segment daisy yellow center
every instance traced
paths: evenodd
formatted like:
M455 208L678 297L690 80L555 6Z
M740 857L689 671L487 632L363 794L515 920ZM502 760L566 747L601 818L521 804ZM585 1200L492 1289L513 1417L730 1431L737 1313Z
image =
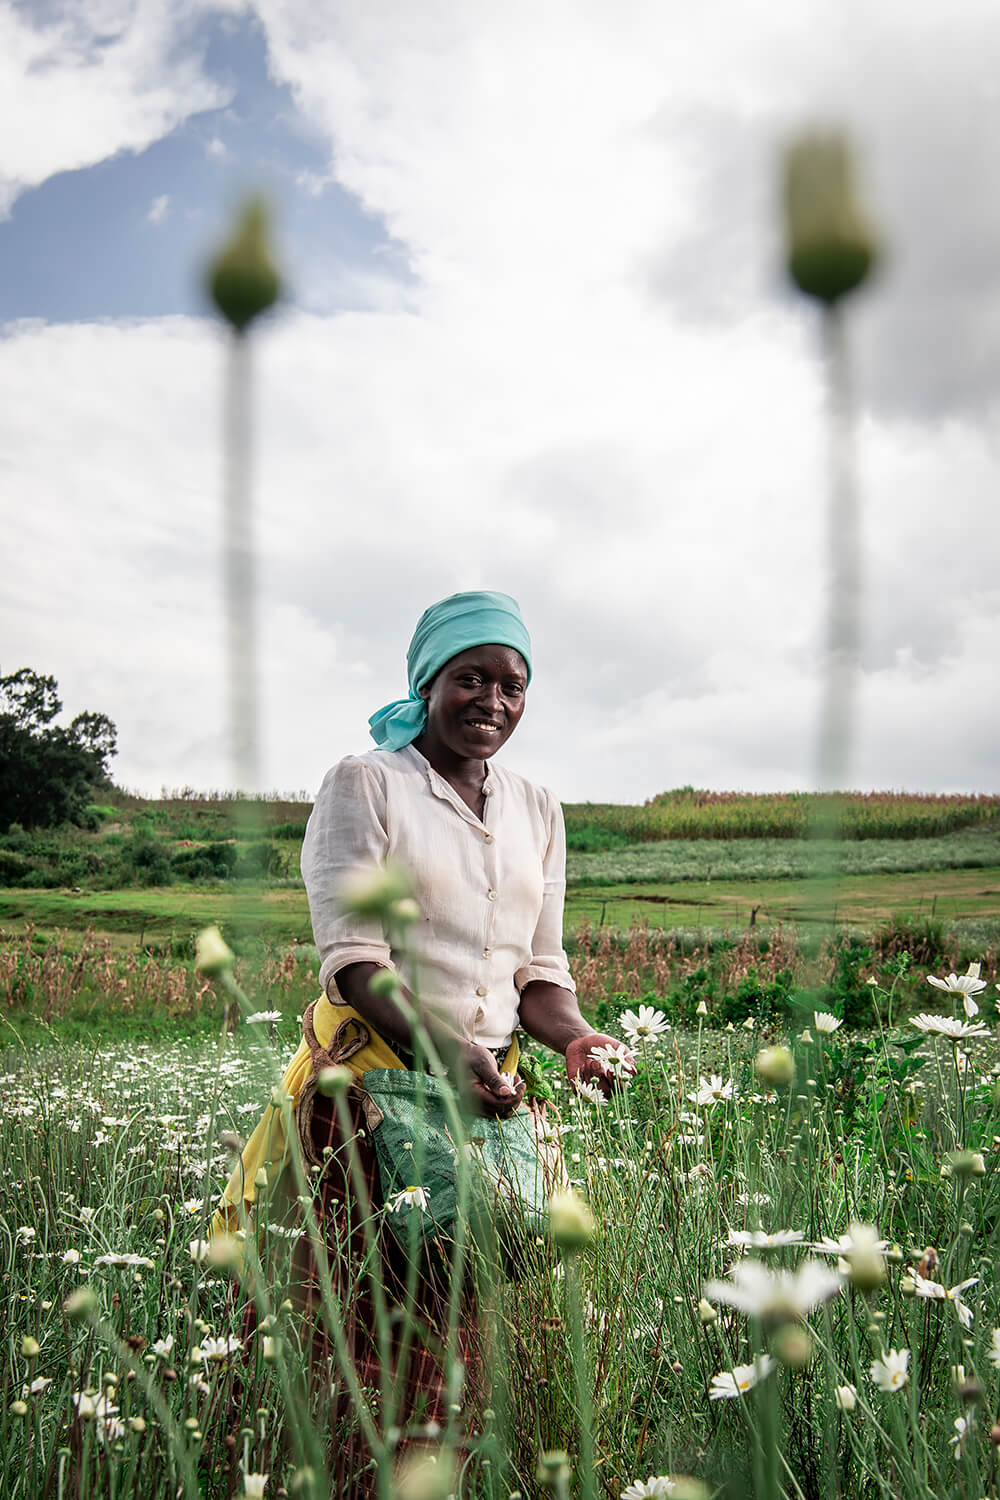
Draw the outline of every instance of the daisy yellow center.
M737 1383L740 1390L746 1390L750 1388L750 1383L749 1379L745 1379Z

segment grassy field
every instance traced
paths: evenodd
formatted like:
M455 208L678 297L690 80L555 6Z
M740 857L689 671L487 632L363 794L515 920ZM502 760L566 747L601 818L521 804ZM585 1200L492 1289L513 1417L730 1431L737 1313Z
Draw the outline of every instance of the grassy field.
M602 1108L571 1093L539 1056L574 1190L594 1216L572 1243L554 1214L549 1231L523 1247L516 1284L497 1280L488 1246L477 1273L493 1374L489 1407L461 1385L454 1333L439 1354L455 1395L443 1428L399 1417L397 1388L357 1390L353 1422L367 1421L384 1497L457 1493L452 1454L458 1446L467 1500L543 1500L537 1469L541 1454L566 1454L559 1495L591 1500L634 1500L640 1480L691 1500L977 1500L998 1495L991 1426L1000 1401L1000 1171L993 1096L1000 1065L997 1031L988 1025L961 1047L896 1023L873 1035L825 1034L810 1018L812 1030L792 1032L789 1052L754 1061L777 1038L772 1028L664 1031L639 1048L639 1071L629 1091ZM307 1322L286 1301L290 1247L303 1224L268 1187L242 1251L255 1266L260 1332L248 1338L242 1317L248 1287L228 1278L226 1241L213 1261L202 1257L210 1213L231 1161L232 1138L251 1129L298 1034L291 1018L268 1035L247 1026L215 1043L61 1047L0 1058L0 1279L7 1311L6 1356L0 1367L0 1470L9 1499L223 1500L252 1494L321 1500L334 1493L337 1453L324 1380L308 1378L310 1338L317 1320L334 1338L342 1313L328 1297ZM433 1444L443 1468L438 1489L391 1485L402 1438ZM364 1219L373 1235L388 1232L377 1202ZM292 1185L308 1205L314 1179L300 1170ZM608 1029L628 1036L624 1018L609 1012Z
M899 873L851 874L833 884L772 877L597 882L596 876L579 885L570 881L566 907L566 932L569 937L584 923L627 930L636 920L662 928L737 929L749 926L752 914L757 927L816 922L871 927L899 915L932 917L946 921L1000 921L1000 867L940 869ZM162 888L102 891L0 890L0 928L17 933L32 924L39 932L96 930L125 945L174 940L183 946L197 929L212 922L233 927L234 893L222 884L210 889L178 885ZM311 927L304 888L286 887L252 893L243 887L240 899L252 903L252 930L268 943L311 944Z

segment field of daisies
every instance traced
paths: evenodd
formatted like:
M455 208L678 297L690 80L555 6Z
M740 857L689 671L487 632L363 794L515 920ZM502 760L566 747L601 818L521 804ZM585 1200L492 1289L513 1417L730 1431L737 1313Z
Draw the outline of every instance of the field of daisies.
M594 1088L574 1093L541 1051L525 1064L548 1137L560 1140L571 1185L552 1201L549 1226L526 1246L512 1275L498 1269L479 1291L493 1374L488 1407L466 1396L455 1345L442 1351L454 1397L452 1425L408 1431L397 1424L392 1391L366 1391L341 1371L373 1451L372 1492L511 1500L544 1492L638 1500L646 1496L883 1497L995 1496L1000 1435L1000 1321L995 1274L1000 1246L1000 1064L996 977L969 971L930 979L926 1012L867 1034L849 1033L834 1014L808 1011L783 1035L756 1022L675 1030L651 1004L621 1012L616 1026L637 1062L631 1077L624 1048L603 1058L623 1083L608 1101ZM240 1144L266 1109L286 1108L274 1085L299 1037L276 1013L245 1019L210 1044L7 1050L2 1075L0 1226L5 1323L0 1458L3 1494L14 1497L328 1496L337 1458L328 1387L309 1373L309 1336L286 1297L290 1256L303 1221L263 1203L242 1276L210 1236L211 1214ZM300 1168L293 1197L307 1201L316 1173ZM457 1275L484 1274L471 1249ZM257 1300L257 1329L247 1333L246 1297ZM872 1014L892 1014L892 996L882 993Z

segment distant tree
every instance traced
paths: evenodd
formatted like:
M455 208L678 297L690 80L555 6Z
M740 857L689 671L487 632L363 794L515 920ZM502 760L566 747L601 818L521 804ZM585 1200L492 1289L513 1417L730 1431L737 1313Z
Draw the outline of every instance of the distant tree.
M5 831L15 822L25 828L48 827L80 820L96 786L108 784L109 764L117 749L117 728L105 714L86 712L77 715L67 728L53 723L63 708L55 678L24 668L0 679L0 830Z

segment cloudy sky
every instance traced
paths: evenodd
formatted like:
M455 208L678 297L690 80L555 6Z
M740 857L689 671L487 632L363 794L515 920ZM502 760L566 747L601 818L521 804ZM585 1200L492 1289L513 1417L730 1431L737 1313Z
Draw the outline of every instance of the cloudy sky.
M0 523L5 541L0 610L0 673L26 665L57 676L67 711L104 710L120 728L116 780L139 790L230 785L220 591L222 338L200 295L199 270L248 188L269 194L290 296L255 341L263 785L313 793L330 762L367 746L368 714L405 690L404 649L422 607L456 588L493 587L518 595L535 641L535 683L506 762L573 800L638 800L678 784L768 791L813 785L827 595L826 434L816 313L783 284L775 200L779 143L806 124L843 123L863 149L863 186L888 248L883 273L852 309L865 583L859 723L846 779L859 788L999 791L1000 205L1000 9L993 0L702 0L505 0L0 0Z

